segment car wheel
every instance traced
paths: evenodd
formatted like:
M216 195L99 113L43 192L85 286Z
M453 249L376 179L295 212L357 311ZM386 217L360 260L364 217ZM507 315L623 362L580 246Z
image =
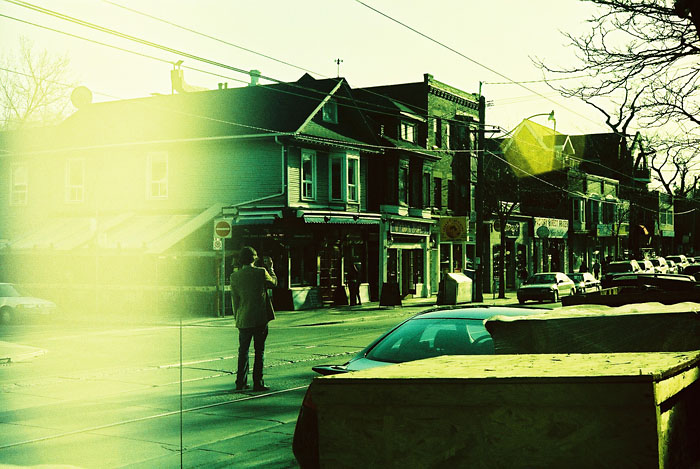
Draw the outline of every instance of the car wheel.
M553 294L553 302L555 302L555 303L559 301L559 293L556 289Z
M2 307L4 308L0 308L0 324L9 324L12 322L13 318L13 312L11 308L9 307Z

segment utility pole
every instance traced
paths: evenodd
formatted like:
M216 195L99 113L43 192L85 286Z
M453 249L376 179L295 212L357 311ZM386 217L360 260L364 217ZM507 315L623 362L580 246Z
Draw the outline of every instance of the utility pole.
M475 190L476 216L475 239L475 250L476 257L475 262L476 266L475 279L476 284L474 292L473 302L483 302L484 270L485 262L487 258L486 247L487 246L484 229L484 191L483 193L484 175L485 141L485 110L486 106L484 97L481 93L481 84L480 84L478 109L479 119L477 141L477 178Z

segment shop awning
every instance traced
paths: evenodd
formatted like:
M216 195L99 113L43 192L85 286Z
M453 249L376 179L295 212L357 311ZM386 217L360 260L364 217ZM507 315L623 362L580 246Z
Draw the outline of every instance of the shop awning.
M58 217L44 219L38 228L28 229L25 234L10 240L9 248L14 251L44 249L58 251L71 251L94 246L104 250L138 251L148 254L160 254L204 226L210 224L220 215L222 205L218 204L200 213L147 215L128 213L105 217Z
M332 224L355 225L378 225L380 221L380 218L368 217L364 217L360 215L354 216L344 216L328 215L324 216L308 215L304 215L303 219L305 223L318 224Z

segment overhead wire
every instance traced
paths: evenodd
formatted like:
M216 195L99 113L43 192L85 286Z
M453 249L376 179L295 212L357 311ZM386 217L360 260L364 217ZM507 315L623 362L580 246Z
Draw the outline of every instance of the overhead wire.
M5 0L5 1L32 9L69 21L104 32L117 35L117 36L126 38L133 41L144 44L164 50L176 53L181 52L166 46L164 46L116 31L109 28L102 27L86 21L81 20L46 9L33 5L27 2L12 0ZM134 53L138 55L168 63L172 63L172 62L162 59L137 52L132 51L127 49L96 41L54 29L45 27L47 29L64 34L93 42L127 52ZM148 14L143 13L133 9L119 5L111 1L103 0L106 3L121 7L138 14L142 14L143 15L159 21L162 21L173 26L187 30L194 33L201 34L194 30L176 24ZM270 58L290 66L304 70L307 70L300 67L296 66L288 62L275 59L252 50L243 48L248 51L262 56L268 58ZM188 56L202 61L206 63L215 64L218 66L223 65L216 62L191 54L185 53ZM429 149L422 150L421 148L420 153L431 152L450 152L455 151L450 149L441 150ZM212 36L202 34L203 36L216 40L235 47L241 47L231 43L220 40ZM249 74L249 72L236 67L227 66L228 69L241 73ZM380 149L395 148L390 146L368 145L366 146ZM430 39L444 47L445 47L463 56L461 53L431 38ZM282 84L290 84L270 77L265 77L265 79ZM43 26L3 15L0 15L8 18L13 19L37 26L42 27ZM425 35L404 24L399 22L399 23L425 37ZM377 109L365 109L355 106L356 109L361 110L369 110L377 112ZM264 129L260 128L260 129L271 133L276 131L269 129ZM242 126L240 125L246 126L244 124L228 122L233 125ZM367 7L378 12L384 16L388 16L371 7ZM274 88L264 87L267 89L275 89L275 91L285 91ZM604 167L612 171L616 171L613 169L601 164ZM210 119L220 122L227 122L222 120L214 119ZM211 73L209 72L195 69L193 70L201 71L205 73ZM356 0L360 3L366 6L362 1ZM318 92L320 91L312 89L313 92ZM508 79L510 79L504 75L500 75ZM541 96L541 93L534 93ZM307 98L308 96L299 95ZM474 61L465 56L465 58ZM304 89L308 91L310 89L306 88ZM524 88L529 90L529 88L525 87ZM364 90L370 92L370 90ZM356 99L354 102L358 102ZM348 105L342 104L342 105L346 106ZM429 118L432 116L426 116ZM462 120L460 123L464 123Z

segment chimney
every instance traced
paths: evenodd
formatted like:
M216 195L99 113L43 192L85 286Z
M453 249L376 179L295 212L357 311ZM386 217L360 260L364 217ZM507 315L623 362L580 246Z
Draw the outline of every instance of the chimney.
M262 73L258 70L252 69L254 70L250 70L249 74L251 78L251 82L250 82L249 86L254 86L258 84L259 79Z

